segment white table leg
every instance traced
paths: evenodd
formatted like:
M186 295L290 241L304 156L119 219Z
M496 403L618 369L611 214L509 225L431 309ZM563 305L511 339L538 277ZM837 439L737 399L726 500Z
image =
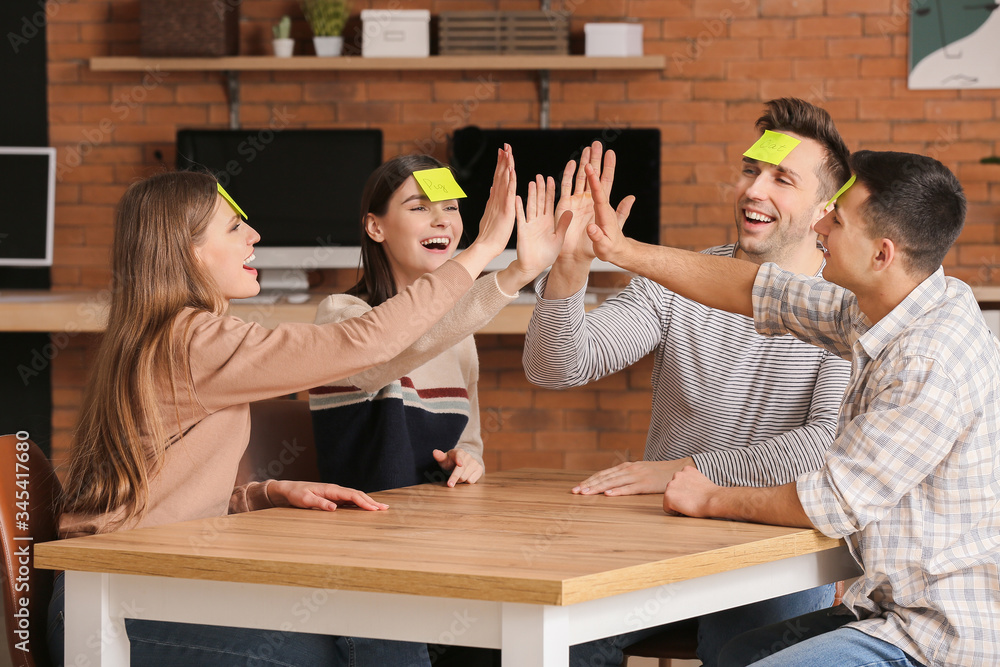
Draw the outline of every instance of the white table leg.
M125 627L123 613L114 613L110 592L110 575L106 574L74 571L65 571L65 639L64 658L66 667L90 666L97 667L128 667L130 663L130 646Z
M566 607L561 607L508 603L503 603L502 608L502 667L569 667L569 617Z

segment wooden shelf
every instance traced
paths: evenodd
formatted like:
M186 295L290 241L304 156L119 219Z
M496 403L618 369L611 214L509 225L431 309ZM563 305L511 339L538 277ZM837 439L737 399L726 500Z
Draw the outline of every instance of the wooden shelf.
M666 64L666 56L652 55L636 57L590 57L579 55L554 56L532 55L487 56L477 55L455 55L451 56L432 56L424 58L378 58L295 56L288 58L269 56L239 56L208 58L92 57L89 65L93 71L144 71L152 68L161 71L243 71L341 70L345 71L388 70L654 70L662 70Z

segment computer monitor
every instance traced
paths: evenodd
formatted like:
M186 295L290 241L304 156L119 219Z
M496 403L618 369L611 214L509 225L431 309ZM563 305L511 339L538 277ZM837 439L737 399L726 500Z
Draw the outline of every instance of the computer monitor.
M493 128L487 129L470 126L455 131L450 142L450 164L460 185L468 196L459 203L467 240L475 239L488 197L496 162L496 149L507 143L511 145L518 180L517 193L525 199L528 184L536 174L554 177L557 189L564 167L569 159L579 160L582 150L596 140L601 141L605 150L614 149L617 159L614 185L610 197L611 205L616 206L627 194L637 197L624 229L626 235L646 243L658 244L660 223L660 130L653 128L516 129ZM515 255L514 250L508 250L495 262L496 266L505 266ZM591 270L619 270L614 266L597 260ZM516 235L508 242L508 249L515 249Z
M318 268L357 268L360 256L360 204L363 188L368 177L382 162L382 131L377 129L263 130L200 130L190 129L177 132L177 165L179 169L206 169L215 174L225 189L248 215L248 221L262 236L256 247L254 266L260 270L261 288L306 289L305 271Z
M0 266L37 267L52 266L56 171L56 149L49 147L0 147L0 204L5 222L0 231Z

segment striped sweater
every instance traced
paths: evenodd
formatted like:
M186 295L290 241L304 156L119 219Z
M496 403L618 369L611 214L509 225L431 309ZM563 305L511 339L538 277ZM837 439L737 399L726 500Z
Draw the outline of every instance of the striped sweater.
M478 279L472 289L441 322L410 348L391 361L364 372L311 390L310 400L321 480L370 492L448 479L430 453L435 449L447 451L458 446L483 463L478 400L478 357L472 333L481 327L517 295L504 295L492 274ZM372 309L362 300L343 294L329 296L319 307L316 323L337 322L357 317Z
M793 482L800 473L820 468L836 429L838 409L849 377L849 364L833 355L788 336L767 339L755 332L752 318L711 309L679 296L652 281L637 276L622 292L587 314L583 308L583 290L567 299L544 300L544 280L537 287L539 298L526 335L524 367L530 382L553 389L579 386L626 368L654 350L652 414L644 459L671 460L692 456L698 469L717 484L732 486L771 486ZM734 244L706 249L709 254L733 256Z

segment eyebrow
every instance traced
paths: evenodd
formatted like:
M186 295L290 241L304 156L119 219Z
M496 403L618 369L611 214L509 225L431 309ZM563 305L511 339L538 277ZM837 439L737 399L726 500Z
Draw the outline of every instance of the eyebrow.
M801 176L795 171L779 165L769 165L772 166L781 173L786 174L797 180L802 181ZM744 156L742 162L755 166L759 165L761 161Z
M425 194L422 193L417 195L411 195L402 201L403 204L408 204L415 199L419 199L420 201L424 201L428 202L430 201Z

